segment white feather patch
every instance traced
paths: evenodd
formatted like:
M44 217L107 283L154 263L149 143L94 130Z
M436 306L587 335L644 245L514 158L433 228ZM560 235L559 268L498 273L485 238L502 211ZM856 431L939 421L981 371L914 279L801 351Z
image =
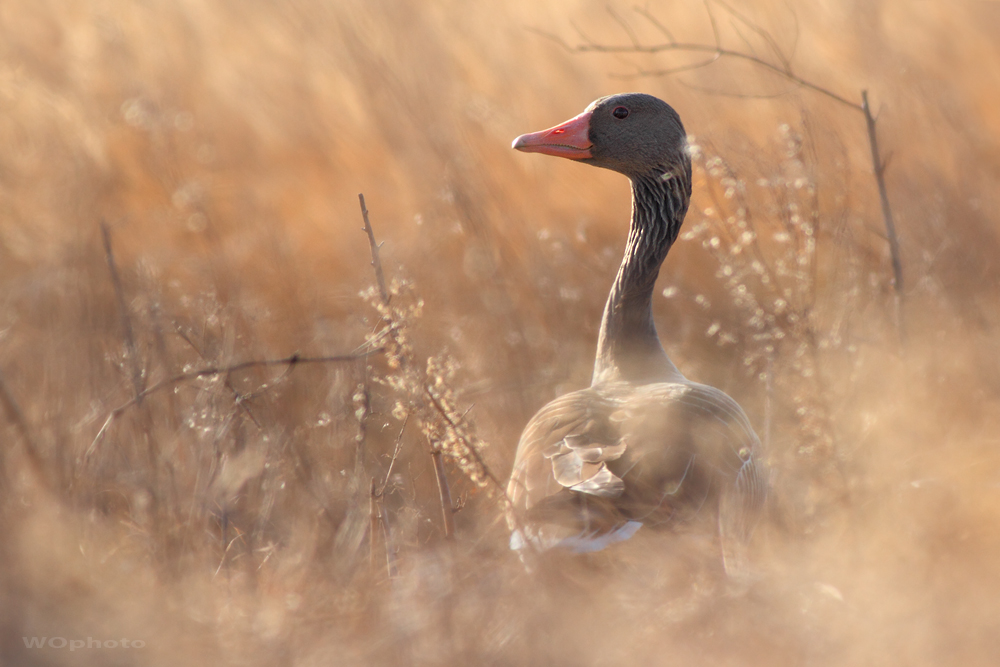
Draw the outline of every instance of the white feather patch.
M641 522L635 521L628 521L610 532L601 534L594 532L589 533L583 532L577 535L559 538L545 536L531 529L527 529L527 536L519 529L513 530L510 540L510 549L516 551L522 550L530 546L540 551L552 549L565 549L574 553L590 553L602 550L610 545L630 539L642 526Z
M624 482L608 469L606 465L602 463L597 473L583 481L568 487L570 490L606 498L614 498L620 496L624 491Z

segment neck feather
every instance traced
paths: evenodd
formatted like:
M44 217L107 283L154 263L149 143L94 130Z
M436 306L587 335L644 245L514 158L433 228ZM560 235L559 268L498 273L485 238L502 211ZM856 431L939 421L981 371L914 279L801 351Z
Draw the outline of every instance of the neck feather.
M655 327L652 314L652 294L660 267L678 233L689 203L691 188L691 163L686 162L671 170L658 170L650 176L632 178L632 218L624 257L605 306L598 343L593 382L623 381L643 383L684 379L661 346Z

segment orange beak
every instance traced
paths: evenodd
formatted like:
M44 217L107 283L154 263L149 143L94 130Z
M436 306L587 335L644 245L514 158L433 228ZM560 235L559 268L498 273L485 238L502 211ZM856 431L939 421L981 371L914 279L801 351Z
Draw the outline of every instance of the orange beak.
M534 152L572 159L583 159L592 157L591 151L592 145L589 139L590 119L593 112L585 112L561 124L549 129L517 137L512 144L512 148L525 152Z

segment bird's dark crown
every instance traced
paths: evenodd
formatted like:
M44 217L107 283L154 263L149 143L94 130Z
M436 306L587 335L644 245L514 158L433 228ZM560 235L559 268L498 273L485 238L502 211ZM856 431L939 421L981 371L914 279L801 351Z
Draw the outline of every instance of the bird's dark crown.
M589 136L592 156L582 161L619 172L633 179L650 176L657 172L675 171L689 163L686 134L679 116L671 106L656 97L641 93L622 93L595 100L586 110L591 113Z

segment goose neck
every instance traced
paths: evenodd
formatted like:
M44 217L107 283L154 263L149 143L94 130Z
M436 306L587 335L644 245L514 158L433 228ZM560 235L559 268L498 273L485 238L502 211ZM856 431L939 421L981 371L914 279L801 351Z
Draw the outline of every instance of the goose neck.
M606 303L598 343L593 382L624 381L640 383L684 379L665 352L657 335L652 312L652 295L661 265L678 234L690 197L690 163L683 170L659 170L651 177L632 178L632 218L624 256Z

